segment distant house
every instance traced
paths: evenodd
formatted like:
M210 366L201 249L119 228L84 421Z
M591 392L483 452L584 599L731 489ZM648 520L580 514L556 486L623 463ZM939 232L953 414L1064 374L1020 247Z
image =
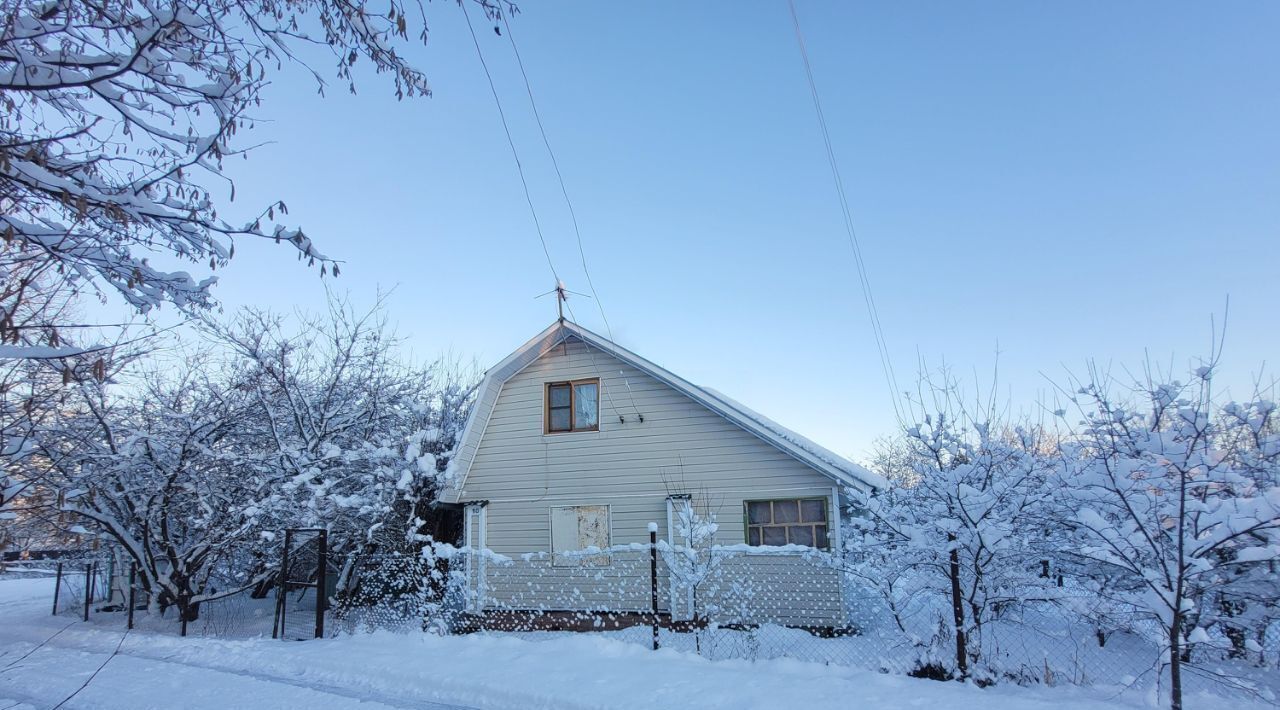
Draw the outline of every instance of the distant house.
M484 554L471 554L467 569L474 613L505 610L644 612L650 605L647 548L629 552L621 546L649 541L648 524L656 521L661 539L681 545L680 511L694 508L716 515L715 545L733 547L708 595L749 588L734 613L779 624L832 627L846 625L845 591L839 571L806 558L802 551L839 549L841 538L840 502L847 489L867 490L884 486L882 478L708 388L700 387L574 323L562 320L543 331L487 372L449 472L442 503L463 507L463 543L513 559L503 564ZM694 593L664 569L660 610L685 619L696 611ZM733 616L727 605L703 598L701 608L720 608L720 616ZM594 548L612 552L576 556L565 553Z

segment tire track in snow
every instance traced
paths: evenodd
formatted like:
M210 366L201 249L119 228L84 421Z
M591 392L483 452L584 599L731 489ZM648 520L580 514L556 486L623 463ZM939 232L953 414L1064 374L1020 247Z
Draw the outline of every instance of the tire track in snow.
M469 706L441 703L423 699L390 694L370 688L357 689L319 680L301 680L268 673L251 671L226 665L201 663L175 659L176 653L167 655L152 653L126 645L119 651L118 656L140 662L161 664L216 675L236 677L274 685L283 685L346 700L379 705L404 710L479 710ZM45 650L58 650L97 654L108 653L94 643L59 642L49 643L32 655L37 657ZM6 689L0 696L13 696L13 700L25 700L38 706L49 699Z

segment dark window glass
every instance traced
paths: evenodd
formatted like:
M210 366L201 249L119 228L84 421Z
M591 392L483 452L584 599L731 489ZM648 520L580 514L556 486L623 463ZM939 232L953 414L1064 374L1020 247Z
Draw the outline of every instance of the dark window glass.
M785 527L765 526L760 528L762 535L762 545L771 546L781 546L786 544Z
M822 500L804 500L800 502L801 508L801 521L808 523L826 523L826 502Z
M793 500L773 501L773 520L774 524L799 522L799 501Z
M748 503L748 514L749 524L767 524L772 522L770 510L770 503L767 501L754 501Z
M749 528L748 537L748 544L754 546L760 546L760 528L756 527L751 528Z
M554 408L550 410L550 420L549 427L551 431L567 431L571 430L570 411L568 408Z
M823 549L825 549L829 546L828 529L825 525L814 526L816 547Z
M550 385L549 406L553 408L562 407L568 408L571 404L570 397L570 386L566 384L562 385Z
M812 526L792 526L787 528L788 543L793 544L809 546L814 546L814 532Z

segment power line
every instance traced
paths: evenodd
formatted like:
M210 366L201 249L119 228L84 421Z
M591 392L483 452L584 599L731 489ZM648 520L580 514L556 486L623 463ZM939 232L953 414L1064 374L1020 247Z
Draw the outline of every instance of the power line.
M485 60L465 3L460 3L474 46L490 87L508 143L515 161L525 196L548 266L559 289L561 281L555 268L531 195L526 177L492 75ZM560 171L536 108L530 84L517 50L516 55L540 132L550 155L566 201L568 205L578 239L578 245L584 268L592 293L596 293L586 266L585 255L575 213ZM599 375L600 369L596 361L592 347L584 343L594 371ZM628 379L624 376L623 380L628 392L631 407L638 417L643 418L635 406ZM611 406L616 413L617 409L607 388L602 388ZM571 318L576 322L576 316L566 300L565 304L569 309ZM595 298L604 319L603 307L599 305L599 299L597 294ZM606 318L605 323L612 341L612 334ZM512 48L516 49L512 39ZM504 24L506 20L503 14Z
M851 215L849 204L828 128L797 13L794 0L787 0L801 56L839 201L850 247L853 254L864 301L876 343L882 371L891 395L891 403L900 424L904 421L898 402L898 385L869 280L863 255Z
M565 181L544 127L524 64L515 41L507 16L504 13L502 17L508 38L524 82L534 118L556 174L562 193L570 215L576 238L581 262L591 292L611 340L613 336L600 299L594 285L588 268L580 229L575 210L566 188Z
M466 6L466 2L460 2L459 6L463 13L480 62L485 74L494 99L505 134L513 156L526 200L549 268L558 285L560 280L556 271L531 195L522 165L491 73L485 60Z
M103 663L95 669L79 688L56 705L50 710L58 710L84 690L98 675L119 653L120 649L130 633L131 630L126 630L115 648Z
M603 322L610 342L615 342L611 327L590 273L585 254L582 237L574 206L568 192L564 178L544 127L530 81L507 17L504 13L502 19L526 89L532 111L543 142L551 161L572 222L583 271ZM641 416L635 405L633 395L628 378L624 377L623 381L627 391L630 406L637 416ZM577 320L572 308L566 303L572 317Z

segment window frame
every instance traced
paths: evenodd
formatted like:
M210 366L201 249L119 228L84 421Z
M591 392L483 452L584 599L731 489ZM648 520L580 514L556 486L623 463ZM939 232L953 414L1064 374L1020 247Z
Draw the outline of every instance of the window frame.
M553 568L595 568L612 567L613 556L610 550L613 544L614 536L612 526L613 521L611 504L587 503L577 504L556 504L548 507L548 554ZM560 509L575 509L578 508L603 508L605 512L607 544L603 551L598 555L577 557L567 561L555 550L555 534L554 530L555 510Z
M600 408L600 396L601 388L600 379L596 377L573 380L567 380L548 382L544 385L544 421L543 434L552 435L599 431L601 415ZM593 383L596 387L596 423L590 427L578 427L576 420L577 386ZM569 429L551 429L551 395L552 387L567 386L569 390Z
M830 498L826 496L804 496L793 498L777 498L743 499L744 542L749 546L770 547L781 547L777 545L764 545L764 528L783 528L785 537L785 529L789 527L812 527L814 545L804 545L820 551L830 551L832 530L831 519L832 512ZM775 523L773 504L780 502L795 502L797 506L797 520L792 522ZM803 505L804 501L820 501L823 506L823 521L819 523L802 522L803 514ZM770 522L766 524L752 523L750 517L750 506L754 503L770 503ZM760 543L752 546L750 535L753 528L760 529ZM819 539L816 527L822 527L827 532ZM784 544L802 544L789 542Z

